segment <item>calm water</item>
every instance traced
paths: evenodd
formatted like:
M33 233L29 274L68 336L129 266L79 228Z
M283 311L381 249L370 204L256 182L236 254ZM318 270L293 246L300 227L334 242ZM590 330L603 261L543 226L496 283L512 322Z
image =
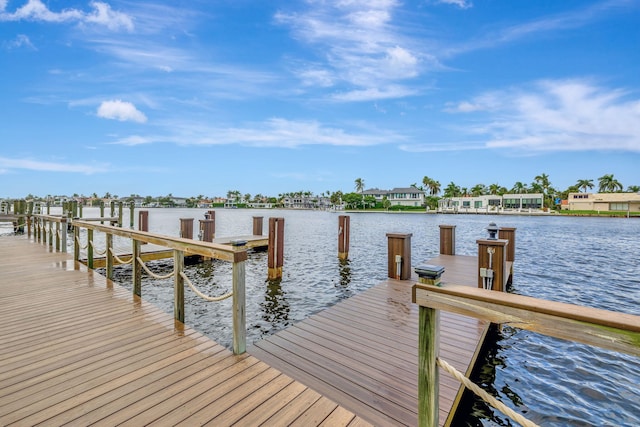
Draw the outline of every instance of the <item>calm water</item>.
M282 282L266 282L266 253L251 252L246 265L248 342L252 342L277 331L339 301L385 280L387 271L387 232L412 233L412 260L414 266L439 254L439 224L456 224L456 254L477 255L476 239L487 237L486 227L491 220L500 226L517 227L513 293L640 315L640 269L637 264L640 251L640 219L405 214L351 213L351 236L349 260L341 263L337 258L337 214L328 212L221 209L216 211L216 236L251 234L252 216L263 216L265 233L269 217L285 217L285 261ZM640 426L640 359L505 327L488 353L483 368L476 379L508 405L524 413L527 418L543 426ZM185 292L186 323L228 347L231 342L230 300L220 303L204 303L187 288ZM202 291L211 295L220 295L231 290L231 264L214 261L190 267L187 273ZM149 209L149 231L175 236L179 235L179 218L187 218L204 219L204 209ZM172 281L147 280L143 282L143 297L172 313ZM472 416L459 422L466 425L515 425L480 402L471 402ZM149 266L159 273L172 271L170 263L158 261ZM130 270L120 267L118 275L124 286L130 286ZM85 210L85 216L98 216L94 211Z

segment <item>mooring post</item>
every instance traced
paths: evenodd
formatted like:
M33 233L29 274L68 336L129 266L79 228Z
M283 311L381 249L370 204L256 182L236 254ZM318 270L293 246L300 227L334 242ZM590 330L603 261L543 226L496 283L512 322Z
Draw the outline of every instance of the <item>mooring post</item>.
M338 258L344 260L348 259L349 246L350 234L350 216L346 215L340 215L338 218Z
M388 277L401 280L409 280L411 277L411 233L406 234L396 233L387 233L386 235L388 239Z
M138 213L138 229L141 231L149 231L149 225L148 221L149 213L147 210L140 210Z
M121 227L122 227L123 221L123 202L119 201L121 202L118 202L118 226Z
M99 206L100 210L100 218L104 218L104 200L100 200ZM104 221L101 221L101 224L104 224Z
M268 257L268 280L282 279L283 256L284 252L284 218L269 218Z
M106 275L107 279L111 280L113 279L114 261L112 250L113 246L113 236L111 233L107 233L106 236Z
M71 221L69 221L69 225L67 225L67 219L62 217L61 222L60 242L61 250L64 253L68 252L67 251L67 235L69 227L71 227Z
M200 225L200 229L201 241L212 242L215 237L215 220L211 219L207 219L203 220L199 220Z
M93 269L94 267L94 254L93 229L87 229L87 265L89 269Z
M139 260L141 253L141 246L140 241L133 239L132 248L132 287L133 294L139 297L141 296L142 265Z
M498 232L499 239L504 239L509 241L507 248L506 257L506 261L511 264L508 272L507 284L512 284L513 276L513 265L515 258L515 246L516 228L510 227L501 227Z
M193 239L193 228L194 218L180 218L180 237L183 238L189 239Z
M261 236L263 233L263 217L259 216L253 216L253 233L251 233L255 236Z
M130 229L133 229L134 227L134 221L135 201L131 200L129 204L129 208L130 224Z
M455 255L455 225L440 225L440 255Z
M505 291L506 275L506 254L509 241L504 239L497 239L498 228L495 223L490 223L487 229L490 238L477 240L478 248L478 287L498 291Z
M232 283L233 299L232 303L233 309L233 351L236 355L246 353L246 347L246 277L245 265L246 257L246 241L232 241L233 249L241 253L236 253L235 259L232 265Z

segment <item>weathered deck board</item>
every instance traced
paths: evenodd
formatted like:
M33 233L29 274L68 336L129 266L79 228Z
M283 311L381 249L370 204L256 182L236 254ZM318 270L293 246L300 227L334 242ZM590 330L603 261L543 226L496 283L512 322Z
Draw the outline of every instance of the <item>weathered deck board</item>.
M3 324L0 336L0 425L64 425L116 425L170 424L253 425L369 425L363 419L270 366L247 354L237 356L199 333L175 321L172 317L70 259L70 254L52 253L48 247L29 242L25 237L4 237L0 238L0 314Z
M417 419L418 307L411 303L411 281L389 280L350 298L249 347L249 353L332 399L375 425L416 425ZM461 371L469 373L473 366L489 324L472 318L441 312L440 356ZM444 282L476 286L477 259L473 257L442 255L427 262L445 266ZM440 424L445 425L460 399L461 385L445 372L440 377Z

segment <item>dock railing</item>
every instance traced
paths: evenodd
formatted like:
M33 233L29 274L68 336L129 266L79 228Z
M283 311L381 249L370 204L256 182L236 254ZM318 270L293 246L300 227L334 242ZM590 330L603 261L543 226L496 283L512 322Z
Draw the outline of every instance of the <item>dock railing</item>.
M457 285L445 285L441 287L416 283L413 288L413 302L419 304L418 426L438 426L438 366L448 371L468 388L475 392L472 383L467 385L468 379L460 374L449 371L450 366L438 357L438 335L439 311L443 310L492 322L498 324L504 324L554 337L633 355L640 358L640 316L511 294ZM536 425L526 420L520 419L521 415L505 413L524 426ZM503 408L493 406L504 413Z
M189 285L197 295L208 301L220 301L227 298L233 298L232 308L233 324L233 353L242 354L246 349L245 278L245 262L247 258L247 249L241 242L231 245L224 245L177 237L166 236L148 232L128 229L81 220L73 220L75 241L74 248L74 261L80 261L80 251L86 249L88 267L93 268L94 253L106 256L106 277L112 280L114 264L132 264L133 294L141 296L142 271L156 278L174 278L174 318L184 323L184 284ZM184 255L198 255L208 258L214 258L232 263L232 291L219 297L208 297L195 288L184 272ZM159 276L150 271L141 258L141 245L146 243L173 249L174 271L167 276ZM131 239L132 251L128 257L123 255L124 260L114 252L113 236ZM94 241L94 232L105 233L105 251L96 252ZM87 229L87 240L85 246L80 243L80 229Z
M29 238L33 229L33 234L36 241L44 244L48 243L50 248L53 248L55 242L55 250L67 253L67 218L64 216L58 216L39 214L35 214L27 217L27 226L28 234Z

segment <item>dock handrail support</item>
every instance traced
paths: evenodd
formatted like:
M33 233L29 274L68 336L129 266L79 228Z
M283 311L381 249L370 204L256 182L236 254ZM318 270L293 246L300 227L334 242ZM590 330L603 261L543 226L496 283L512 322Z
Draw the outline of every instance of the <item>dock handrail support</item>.
M55 242L55 251L67 252L67 216L57 216L38 214L33 214L27 223L29 228L33 226L33 234L36 241L44 244L48 243L50 248L53 248ZM29 230L28 235L31 236L31 230Z
M107 278L112 280L114 260L118 257L112 253L113 236L117 236L131 239L133 248L131 261L133 270L133 292L137 297L141 296L141 287L142 265L140 261L140 245L146 243L167 247L174 250L174 319L184 323L184 282L182 275L185 255L199 255L209 258L214 258L232 263L233 323L233 352L240 355L246 351L245 276L245 262L247 258L247 247L242 245L225 245L178 237L167 236L138 230L128 229L85 221L77 220L73 222L76 239L74 254L74 260L79 262L80 248L78 236L81 228L87 229L88 235L92 235L94 231L105 233L107 244L106 258L107 264ZM93 244L89 240L87 248L87 260L93 259Z
M553 337L599 347L640 357L640 316L558 302L544 300L536 298L458 285L448 284L440 287L415 283L412 294L412 301L419 305L418 426L438 426L438 370L437 365L439 327L438 322L440 310L472 317L499 324L508 324L514 327L532 331Z

